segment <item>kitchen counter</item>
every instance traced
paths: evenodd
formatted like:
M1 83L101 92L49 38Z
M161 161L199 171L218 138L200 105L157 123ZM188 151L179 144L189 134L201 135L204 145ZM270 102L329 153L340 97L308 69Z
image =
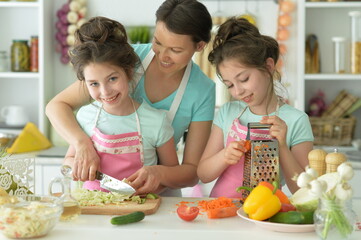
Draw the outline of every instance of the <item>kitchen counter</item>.
M229 218L219 219L208 219L206 215L199 215L195 221L191 222L186 222L177 217L176 210L176 204L182 201L195 201L201 199L191 198L186 198L164 197L158 211L152 215L148 215L140 222L126 225L116 226L110 224L110 220L112 216L102 215L81 215L76 220L69 222L59 222L51 232L45 237L40 239L58 240L59 239L85 239L89 240L114 239L135 239L150 240L154 239L158 240L197 239L217 240L224 239L250 239L254 240L275 239L280 240L285 239L299 240L318 239L316 232L300 233L284 233L265 230L256 225L237 216ZM361 214L361 199L355 199L353 203L355 212ZM361 231L355 231L351 239L361 239ZM7 239L2 235L0 235L0 239Z

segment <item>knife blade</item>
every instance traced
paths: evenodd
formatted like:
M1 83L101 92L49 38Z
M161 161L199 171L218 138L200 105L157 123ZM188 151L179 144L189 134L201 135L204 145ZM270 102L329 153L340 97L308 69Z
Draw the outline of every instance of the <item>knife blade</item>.
M119 180L115 178L101 172L97 171L96 174L96 179L99 180L100 180L100 187L101 187L112 192L116 192L121 194L130 195L134 194L136 191L134 188L123 180Z
M123 180L119 180L101 172L97 171L96 173L96 177L95 178L100 181L100 187L101 187L112 192L115 192L126 195L131 195L135 193L136 191L135 189ZM70 177L72 174L72 170L70 166L68 165L62 165L61 169L61 173L66 177Z

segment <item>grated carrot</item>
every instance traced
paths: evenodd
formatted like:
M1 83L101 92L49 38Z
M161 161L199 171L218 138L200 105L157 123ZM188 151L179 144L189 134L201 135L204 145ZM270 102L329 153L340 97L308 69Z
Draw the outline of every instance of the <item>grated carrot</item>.
M219 197L219 198L207 201L208 200L203 200L198 202L198 206L199 206L201 211L207 211L213 209L223 208L230 207L235 207L235 205L232 201L232 199L224 197Z

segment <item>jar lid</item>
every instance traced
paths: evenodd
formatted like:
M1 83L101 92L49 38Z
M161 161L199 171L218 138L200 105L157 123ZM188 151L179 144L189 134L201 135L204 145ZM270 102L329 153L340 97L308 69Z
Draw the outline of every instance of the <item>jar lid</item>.
M348 16L355 17L361 16L361 12L359 11L350 11L348 14L350 15Z
M27 43L29 41L27 40L20 40L16 39L12 41L14 42L18 42Z
M344 37L332 37L332 41L337 42L342 42L346 40L346 38Z

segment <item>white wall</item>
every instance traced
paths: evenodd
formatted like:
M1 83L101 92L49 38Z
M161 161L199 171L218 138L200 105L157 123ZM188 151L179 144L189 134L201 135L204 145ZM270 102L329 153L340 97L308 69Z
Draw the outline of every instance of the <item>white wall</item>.
M139 25L146 25L153 26L155 23L155 12L164 0L87 0L88 12L87 18L99 15L108 17L119 21L126 26ZM211 14L220 14L228 16L241 15L247 11L256 16L257 22L261 33L275 37L276 29L278 5L273 0L247 1L242 0L236 1L222 1L218 2L214 1L202 1L207 7ZM54 94L60 91L70 84L75 80L75 76L70 66L61 64L59 58L59 54L55 54L54 59L55 66L54 71L55 83ZM289 58L291 62L286 62L286 78L295 79L294 74L296 66L292 62L295 58L290 50ZM57 0L55 5L54 14L54 25L57 20L55 13L60 6L66 2L65 0ZM291 50L295 46L293 39L296 39L295 33L291 31L291 38L289 42ZM294 96L291 89L290 96ZM54 34L55 36L55 27Z

